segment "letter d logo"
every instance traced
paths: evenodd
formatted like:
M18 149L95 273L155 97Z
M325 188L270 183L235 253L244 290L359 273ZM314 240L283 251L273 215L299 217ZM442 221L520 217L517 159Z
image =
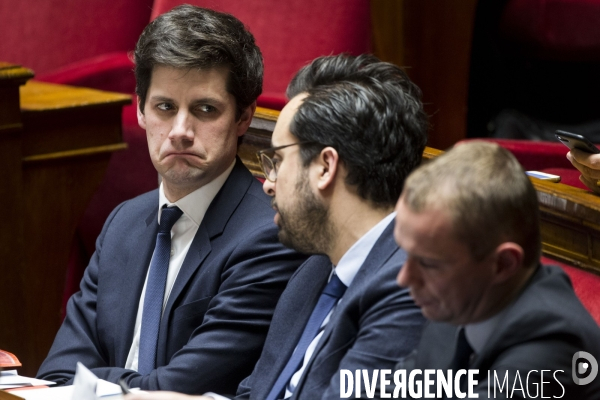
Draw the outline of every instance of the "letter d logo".
M596 377L598 373L598 364L596 359L589 353L583 351L579 351L574 354L572 360L572 375L574 383L578 385L586 385L592 382ZM578 375L584 374L591 366L591 371L589 375L585 378L579 378ZM584 359L588 362L581 363L578 369L577 361L580 359Z

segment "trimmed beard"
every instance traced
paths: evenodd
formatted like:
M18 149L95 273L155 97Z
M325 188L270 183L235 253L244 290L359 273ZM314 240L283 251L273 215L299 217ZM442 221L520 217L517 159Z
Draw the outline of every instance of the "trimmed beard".
M308 172L305 170L303 174L297 179L295 191L298 197L294 205L288 210L284 212L278 208L280 216L279 221L279 231L278 236L279 240L282 244L299 252L307 254L326 254L333 244L334 230L329 221L329 210L314 194L309 187L308 178Z

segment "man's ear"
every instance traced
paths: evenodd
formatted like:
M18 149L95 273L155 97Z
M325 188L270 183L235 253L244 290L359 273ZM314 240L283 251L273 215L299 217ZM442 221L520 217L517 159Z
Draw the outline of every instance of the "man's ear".
M237 122L238 126L237 131L237 136L239 137L243 135L247 131L249 127L256 109L256 101L250 105L243 110L241 116Z
M339 155L336 149L328 146L322 149L320 153L313 162L313 165L316 165L318 177L317 178L317 186L319 190L324 190L331 187L336 178L337 174L340 173L340 164Z
M143 129L146 130L146 123L145 114L142 112L141 107L141 102L138 96L137 107L137 117L139 126Z
M498 246L495 251L496 255L495 276L495 280L497 283L501 283L509 279L522 269L524 252L521 246L512 242L505 242Z

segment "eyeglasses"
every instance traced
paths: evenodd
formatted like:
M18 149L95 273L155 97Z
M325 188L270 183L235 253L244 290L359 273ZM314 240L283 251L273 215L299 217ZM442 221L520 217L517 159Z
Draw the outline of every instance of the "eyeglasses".
M272 182L275 182L277 178L277 174L280 160L271 158L267 153L272 153L279 150L296 145L311 143L309 142L298 142L290 144L271 148L261 150L256 153L264 175L266 179Z

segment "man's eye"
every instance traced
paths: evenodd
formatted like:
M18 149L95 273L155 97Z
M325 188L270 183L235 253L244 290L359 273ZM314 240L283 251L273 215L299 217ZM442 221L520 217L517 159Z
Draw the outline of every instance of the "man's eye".
M173 109L174 108L171 104L167 103L161 103L157 105L157 108L162 111L168 111Z
M210 113L216 111L216 108L212 106L207 104L203 104L203 105L198 106L198 110L204 113Z
M426 268L435 268L436 266L435 262L425 259L418 259L419 264L423 267Z

